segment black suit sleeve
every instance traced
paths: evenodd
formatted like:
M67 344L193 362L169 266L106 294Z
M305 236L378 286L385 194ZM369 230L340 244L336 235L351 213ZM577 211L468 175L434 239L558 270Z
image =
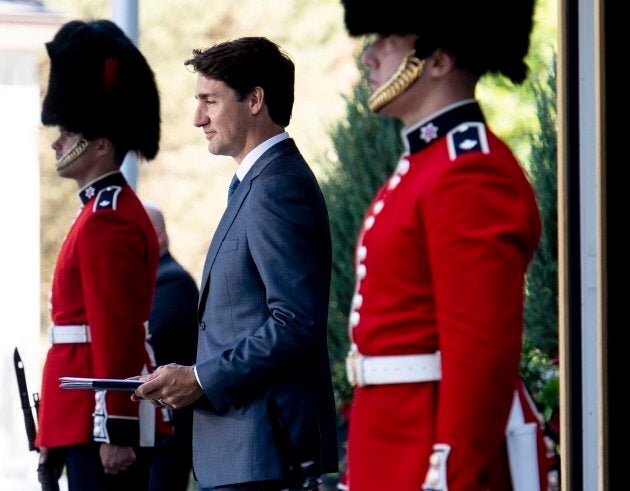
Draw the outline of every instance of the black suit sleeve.
M149 329L151 334L150 343L154 350L157 364L162 365L170 363L177 363L183 365L194 365L196 356L197 336L197 313L198 291L195 281L184 269L172 260L173 262L159 268L152 311L149 323Z

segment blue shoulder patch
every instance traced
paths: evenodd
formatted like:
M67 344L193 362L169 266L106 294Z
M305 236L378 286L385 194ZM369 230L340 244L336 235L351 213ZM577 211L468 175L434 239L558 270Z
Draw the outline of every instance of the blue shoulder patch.
M447 144L450 160L454 161L458 156L473 152L489 153L489 149L486 132L485 124L480 122L469 122L458 125L447 133Z
M108 186L100 191L97 195L93 207L93 211L97 211L103 209L110 209L115 210L117 203L117 197L119 193L123 188L119 186Z

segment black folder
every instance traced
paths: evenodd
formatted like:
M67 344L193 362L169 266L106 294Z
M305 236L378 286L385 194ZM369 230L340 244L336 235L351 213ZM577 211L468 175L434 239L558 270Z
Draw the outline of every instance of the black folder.
M144 383L143 381L134 379L120 379L98 378L64 377L59 377L60 388L68 389L101 390L135 391L135 389Z

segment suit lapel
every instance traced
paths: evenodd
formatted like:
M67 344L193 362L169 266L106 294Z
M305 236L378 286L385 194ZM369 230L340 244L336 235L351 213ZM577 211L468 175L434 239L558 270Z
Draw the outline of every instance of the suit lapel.
M208 292L208 282L211 270L217 255L219 249L227 233L235 219L243 203L250 191L252 183L271 161L296 148L293 140L289 138L275 145L265 152L256 162L239 185L233 195L218 225L209 247L203 270L199 300L198 318L201 318Z
M239 184L236 192L235 192L221 218L210 244L204 265L201 287L202 297L206 288L210 271L218 252L220 246L226 234L238 213L241 206L251 187L251 179L247 177ZM200 306L201 304L201 295L200 297Z

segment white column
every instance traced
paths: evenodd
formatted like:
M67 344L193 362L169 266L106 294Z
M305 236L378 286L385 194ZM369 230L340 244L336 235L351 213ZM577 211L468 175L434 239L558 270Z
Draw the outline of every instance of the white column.
M37 453L29 453L13 364L13 349L18 347L26 368L29 392L39 392L41 376L40 355L40 213L39 164L37 152L39 113L39 89L35 51L2 51L0 58L0 146L2 153L3 174L6 180L0 192L0 225L2 229L2 241L0 245L0 300L2 316L0 351L0 378L5 384L0 420L0 489L5 491L37 489L36 470Z
M138 44L138 0L111 0L111 18L125 33L137 46ZM138 164L137 159L133 154L128 153L123 162L121 169L124 176L133 189L137 189L138 171Z
M598 481L598 465L602 442L602 435L599 430L599 410L602 406L601 379L601 313L598 293L600 288L599 279L599 269L601 265L601 253L598 242L599 228L599 215L601 185L598 163L601 150L599 146L597 129L599 102L598 80L595 61L597 54L597 0L579 0L578 32L579 36L579 123L580 159L579 168L580 202L580 247L581 294L582 310L581 317L582 337L582 413L583 491L600 489Z
M65 19L57 12L31 2L0 2L0 144L3 184L0 194L0 310L3 314L0 329L0 379L4 384L0 409L0 491L33 491L41 489L36 474L38 454L29 450L13 363L13 352L17 346L25 366L29 393L40 392L42 349L40 306L42 299L40 289L40 180L38 150L38 135L40 124L40 86L38 74L38 62L44 50L44 43L52 38L56 30Z

